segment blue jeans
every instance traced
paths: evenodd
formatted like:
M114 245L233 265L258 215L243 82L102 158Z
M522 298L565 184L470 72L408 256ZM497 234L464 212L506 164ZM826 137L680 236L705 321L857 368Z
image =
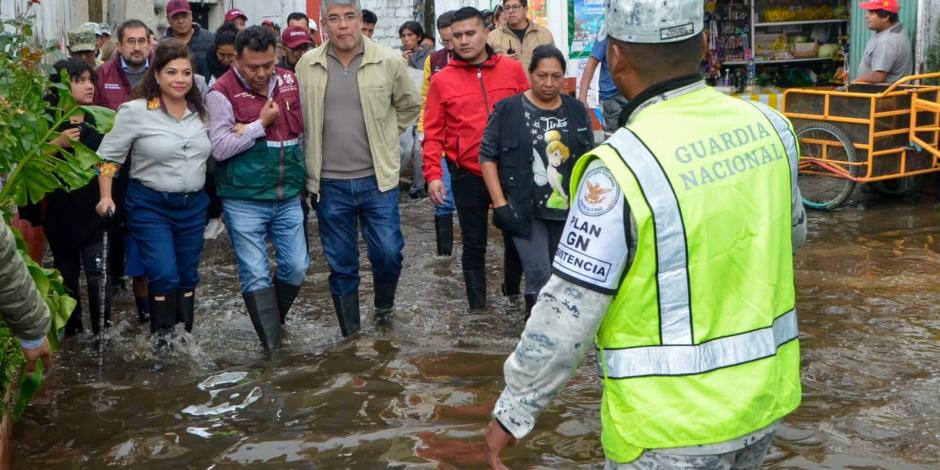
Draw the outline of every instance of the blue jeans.
M319 231L325 257L331 269L329 280L332 296L343 296L357 291L360 283L359 270L358 223L362 225L362 233L367 245L368 257L372 266L374 284L394 284L398 282L402 267L404 240L400 227L399 202L399 192L397 188L383 192L379 191L375 176L348 180L326 179L321 180L317 215L319 223Z
M267 239L271 240L274 247L277 266L275 275L280 281L297 287L303 283L310 261L304 236L302 207L299 196L287 200L279 201L259 201L228 199L222 199L223 212L238 263L242 289L246 293L269 287L273 284L269 277L269 261L267 251Z
M435 205L435 216L452 215L455 211L450 172L446 161L446 157L442 157L442 176L441 180L444 185L445 191L445 195L444 204L440 205Z
M193 290L199 283L198 266L203 246L203 233L207 220L208 196L202 191L191 193L176 193L156 191L147 187L135 180L130 181L125 198L128 231L137 244L148 280L148 287L151 294L169 293L178 290Z

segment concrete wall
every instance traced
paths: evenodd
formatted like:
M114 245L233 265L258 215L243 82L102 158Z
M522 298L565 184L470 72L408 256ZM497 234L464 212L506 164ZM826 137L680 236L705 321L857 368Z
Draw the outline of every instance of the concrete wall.
M420 10L420 0L361 0L362 7L376 13L378 20L373 38L378 42L393 48L400 48L401 44L398 35L398 29L404 22L415 20Z

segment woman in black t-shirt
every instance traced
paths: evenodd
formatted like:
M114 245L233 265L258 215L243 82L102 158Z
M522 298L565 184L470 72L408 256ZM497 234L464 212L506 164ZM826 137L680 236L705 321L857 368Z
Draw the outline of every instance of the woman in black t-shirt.
M538 293L551 274L551 265L568 213L568 187L575 160L594 145L590 119L584 106L575 99L562 93L566 63L560 51L553 46L543 45L535 49L529 69L532 89L499 102L491 115L480 146L480 159L483 176L494 207L494 224L512 237L513 243L519 252L526 278L525 297L527 315L535 301Z

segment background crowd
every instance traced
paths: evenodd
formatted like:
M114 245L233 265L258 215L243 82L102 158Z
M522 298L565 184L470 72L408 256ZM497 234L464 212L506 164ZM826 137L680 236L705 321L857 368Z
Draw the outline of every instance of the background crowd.
M438 14L436 35L414 20L400 25L401 48L395 51L369 39L379 18L353 0L323 1L320 30L303 12L290 13L283 28L268 19L255 26L243 11L233 9L214 33L194 23L192 9L186 0L169 0L166 10L169 27L161 40L144 22L130 18L114 30L91 23L69 33L69 59L56 63L56 71L68 73L74 100L117 110L114 128L102 137L84 115L74 116L54 142L65 147L77 141L100 154L99 177L78 191L53 193L38 207L22 209L27 219L46 228L55 262L72 294L79 296L79 276L84 270L93 333L110 324L110 296L130 277L139 322L148 323L163 345L177 323L193 330L199 260L204 241L227 232L236 256L246 310L265 349L278 349L281 330L310 265L308 219L315 213L330 277L330 289L343 336L360 329L358 233L365 239L374 280L373 306L376 317L386 321L393 310L405 242L399 220L399 184L404 184L411 199L430 198L439 257L453 254L453 213L457 213L463 247L461 261L470 309L486 307L486 252L489 212L505 237L502 293L530 310L546 280L568 208L568 185L575 160L595 144L587 108L563 92L566 62L548 30L529 18L526 0L506 0L493 13L467 8ZM69 320L67 336L85 331L80 308ZM618 112L611 108L604 126L613 130ZM271 277L268 243L274 246L274 273ZM602 54L602 86L610 77ZM619 94L608 97L623 105Z

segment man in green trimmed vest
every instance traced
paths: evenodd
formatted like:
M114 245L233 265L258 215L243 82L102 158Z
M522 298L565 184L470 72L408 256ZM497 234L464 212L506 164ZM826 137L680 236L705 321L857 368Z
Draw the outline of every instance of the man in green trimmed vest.
M252 323L265 350L279 349L281 341L280 330L304 280L309 263L300 195L306 175L303 152L300 144L303 138L303 118L299 84L293 72L276 67L276 35L261 26L250 26L236 36L236 57L231 68L216 80L207 96L209 115L209 133L213 146L213 158L219 162L216 176L218 193L223 202L223 212L238 263L244 301ZM268 238L274 247L277 265L273 281L269 278Z
M554 261L552 278L542 290L516 349L504 365L506 387L496 403L486 434L487 459L492 468L503 468L500 451L532 431L536 417L571 377L594 338L603 384L601 440L609 468L759 468L781 420L800 405L801 393L792 253L805 239L805 218L796 182L798 147L790 122L762 104L727 97L706 86L698 71L703 52L703 0L608 0L603 36L609 37L608 56L611 74L629 103L620 121L627 124L577 163L572 178L572 208Z

